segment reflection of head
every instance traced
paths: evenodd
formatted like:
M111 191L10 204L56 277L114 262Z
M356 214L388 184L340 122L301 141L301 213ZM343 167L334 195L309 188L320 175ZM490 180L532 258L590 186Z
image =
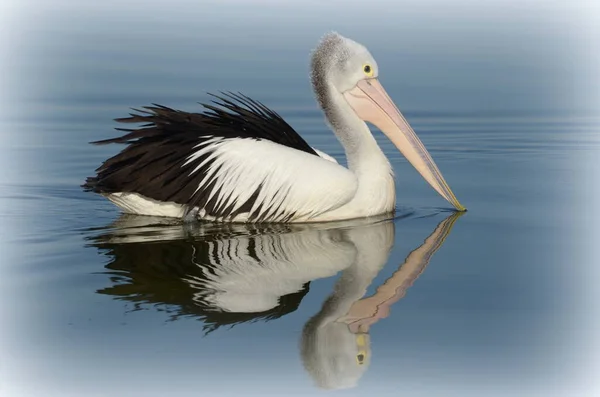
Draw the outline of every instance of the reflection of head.
M380 286L372 296L365 298L366 289L376 274L386 261L393 238L393 233L386 232L385 228L374 229L372 233L354 236L349 234L357 249L356 259L353 265L344 271L335 286L334 291L324 303L320 312L308 321L304 328L301 341L301 353L304 366L319 387L330 389L335 388L347 388L355 386L358 380L362 376L370 362L370 341L368 332L371 325L388 315L392 304L404 296L408 288L423 271L428 264L431 257L443 243L456 220L462 213L451 216L442 221L422 245L412 251L398 270Z
M368 334L353 334L346 324L338 322L330 322L320 325L319 319L316 315L305 326L301 342L301 354L304 366L318 386L325 389L341 389L354 387L367 369L370 363L370 339Z
M352 303L364 295L369 284L379 268L362 268L356 264L343 271L335 286L334 291L323 304L321 311L307 322L303 330L300 349L304 367L319 387L327 389L340 389L354 387L368 367L370 360L370 350L368 334L353 334L347 324L336 321L339 317L346 313Z
M371 225L362 229L348 230L347 235L357 249L354 264L343 271L334 288L333 292L323 304L321 311L307 322L303 330L300 349L304 367L319 387L327 389L340 389L354 387L367 369L370 362L370 342L369 335L365 333L353 333L347 325L337 320L348 312L352 304L363 296L372 280L386 262L394 240L394 222L384 222Z

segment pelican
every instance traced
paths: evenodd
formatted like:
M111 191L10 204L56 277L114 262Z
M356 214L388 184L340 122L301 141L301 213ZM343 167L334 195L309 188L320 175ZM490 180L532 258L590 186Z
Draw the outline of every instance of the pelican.
M96 176L87 178L84 188L102 195L126 212L134 214L227 222L269 222L280 223L333 221L374 216L394 212L396 199L393 170L366 123L371 123L383 132L429 184L460 212L466 210L458 201L425 147L379 82L379 69L377 63L366 47L335 32L324 35L312 54L310 79L314 93L327 122L344 148L348 168L343 167L332 157L311 146L278 114L261 103L240 93L222 93L209 104L202 104L206 111L200 113L191 113L153 104L115 121L126 123L145 123L137 129L116 128L127 133L120 137L93 142L97 144L119 143L127 145L122 151L105 161L96 171Z

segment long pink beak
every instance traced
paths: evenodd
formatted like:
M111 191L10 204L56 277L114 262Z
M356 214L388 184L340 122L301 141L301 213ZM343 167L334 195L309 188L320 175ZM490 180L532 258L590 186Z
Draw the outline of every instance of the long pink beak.
M459 211L466 211L465 207L460 204L425 147L388 95L385 90L376 78L362 80L352 89L344 93L344 97L362 120L372 123L384 133L430 185Z

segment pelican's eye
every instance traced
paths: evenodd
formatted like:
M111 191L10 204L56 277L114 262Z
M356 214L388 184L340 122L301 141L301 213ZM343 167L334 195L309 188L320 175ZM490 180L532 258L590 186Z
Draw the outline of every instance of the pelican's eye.
M371 65L367 64L366 63L363 67L363 72L369 77L373 76L373 69Z
M362 365L364 364L365 354L361 353L359 355L358 353L356 357L358 365Z

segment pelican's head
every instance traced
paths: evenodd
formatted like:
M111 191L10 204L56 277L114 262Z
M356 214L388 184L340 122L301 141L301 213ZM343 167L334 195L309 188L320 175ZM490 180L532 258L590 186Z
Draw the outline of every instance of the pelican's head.
M333 124L344 116L336 113L336 103L346 104L363 121L372 123L386 135L432 187L459 211L467 210L458 201L425 147L379 82L379 69L377 63L366 47L335 32L325 35L313 53L311 63L311 79L318 101Z

